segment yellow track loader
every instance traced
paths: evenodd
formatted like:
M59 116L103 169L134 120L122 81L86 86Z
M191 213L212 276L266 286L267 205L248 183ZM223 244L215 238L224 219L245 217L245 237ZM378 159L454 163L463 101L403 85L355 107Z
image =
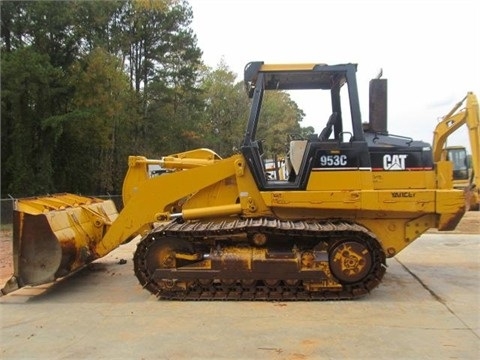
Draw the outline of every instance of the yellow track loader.
M239 153L224 159L209 149L198 149L152 159L131 155L123 189L124 209L118 214L111 202L66 194L17 200L14 229L14 275L1 291L5 294L23 286L50 282L66 276L137 236L141 236L133 257L134 271L142 287L161 299L190 300L299 300L352 299L367 294L380 283L385 272L387 258L393 257L429 229L453 230L465 212L464 192L452 187L452 163L434 155L431 144L408 137L389 134L387 130L386 79L375 79L370 82L370 118L368 123L362 123L356 80L357 64L267 64L253 61L245 66L244 81L246 92L251 100L251 111ZM262 106L264 95L270 92L308 90L327 97L327 118L317 119L323 130L304 138L292 140L288 145L289 153L285 160L285 177L271 177L266 169L262 141L257 138L257 129L263 120ZM152 175L151 166L161 167L161 174Z

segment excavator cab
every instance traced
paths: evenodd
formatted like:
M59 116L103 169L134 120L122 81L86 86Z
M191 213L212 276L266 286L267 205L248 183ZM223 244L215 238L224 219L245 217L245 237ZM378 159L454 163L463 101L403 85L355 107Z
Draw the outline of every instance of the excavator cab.
M468 182L471 176L471 167L467 153L467 149L463 146L449 146L445 148L445 156L446 160L451 161L453 165L453 181L466 181Z

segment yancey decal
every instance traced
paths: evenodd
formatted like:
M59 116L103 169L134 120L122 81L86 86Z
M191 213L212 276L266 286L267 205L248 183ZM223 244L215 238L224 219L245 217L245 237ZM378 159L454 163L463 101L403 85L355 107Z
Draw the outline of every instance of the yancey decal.
M413 192L391 192L392 198L411 198L415 197L416 194Z

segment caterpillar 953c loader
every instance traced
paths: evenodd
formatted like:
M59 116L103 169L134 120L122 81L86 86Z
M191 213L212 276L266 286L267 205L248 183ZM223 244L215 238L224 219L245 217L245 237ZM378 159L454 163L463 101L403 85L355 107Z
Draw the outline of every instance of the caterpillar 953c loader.
M370 84L370 122L362 124L357 89L355 64L326 65L312 64L271 65L252 61L245 68L245 86L251 101L251 112L239 153L224 159L209 149L199 149L171 155L156 160L131 155L123 189L124 209L118 214L112 202L66 194L30 199L17 200L14 229L14 275L2 291L6 293L23 286L50 282L73 272L135 237L141 236L133 257L134 271L141 285L161 299L242 299L246 300L351 299L368 293L380 283L386 268L386 258L393 257L428 229L453 230L465 212L464 192L452 188L452 163L434 158L430 144L407 137L389 135L386 128L386 79L374 79ZM261 140L256 137L262 113L262 100L269 91L299 90L316 90L328 96L328 118L318 120L325 125L319 134L291 141L287 178L270 180L266 173ZM150 165L160 166L162 174L151 176Z

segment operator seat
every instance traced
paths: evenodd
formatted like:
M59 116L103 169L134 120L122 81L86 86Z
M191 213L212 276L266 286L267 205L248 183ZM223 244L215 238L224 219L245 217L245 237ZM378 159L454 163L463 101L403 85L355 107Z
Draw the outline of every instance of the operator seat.
M327 141L330 136L331 135L333 126L336 121L337 117L337 112L333 112L330 116L325 127L321 132L318 137L320 141Z

